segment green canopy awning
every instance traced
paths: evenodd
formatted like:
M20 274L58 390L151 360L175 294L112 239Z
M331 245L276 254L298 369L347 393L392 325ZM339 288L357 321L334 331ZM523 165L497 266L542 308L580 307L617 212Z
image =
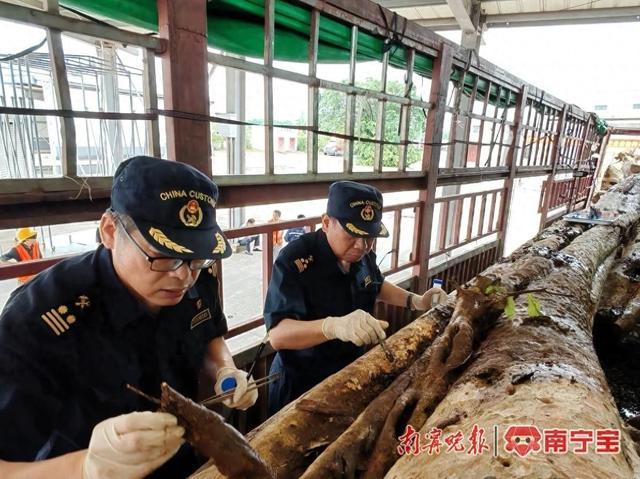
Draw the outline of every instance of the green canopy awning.
M264 0L215 0L208 3L208 42L211 47L238 55L259 58L263 57L264 35ZM274 55L276 60L299 62L306 62L308 48L311 11L307 8L279 0L275 2L275 39ZM62 0L60 4L91 14L115 20L156 32L158 28L156 0ZM318 62L343 63L349 61L351 31L349 25L321 15L319 30ZM358 38L357 61L382 60L384 39L359 31ZM433 66L433 59L423 54L417 54L414 63L414 72L430 77ZM389 63L398 68L406 68L406 49L391 47Z
M212 0L207 3L208 20L208 44L213 48L238 55L262 59L264 44L264 0ZM310 32L311 10L305 6L295 5L284 0L275 0L275 26L274 55L276 60L296 62L306 62ZM158 20L156 0L61 0L61 4L87 13L122 22L154 32L158 32ZM349 25L333 18L321 15L319 31L318 61L325 63L345 63L349 62L351 30ZM384 49L384 38L359 31L358 38L357 61L382 61ZM433 58L421 53L415 53L414 70L419 75L430 77L433 69ZM393 45L390 49L389 64L397 68L406 69L406 48ZM489 100L493 104L505 104L508 93L503 89L499 93L495 83L491 89ZM471 93L475 81L474 75L466 73L463 92L466 96ZM489 82L481 79L478 83L476 97L483 100ZM459 83L462 71L454 67L451 78L453 82ZM509 106L515 105L515 95L510 96Z

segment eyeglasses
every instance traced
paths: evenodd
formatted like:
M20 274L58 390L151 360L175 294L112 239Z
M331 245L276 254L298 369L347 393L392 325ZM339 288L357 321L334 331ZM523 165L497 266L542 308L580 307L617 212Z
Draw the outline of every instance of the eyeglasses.
M183 264L187 263L190 270L195 271L205 269L212 266L216 261L213 259L197 259L187 260L171 257L150 257L134 239L120 217L116 217L117 221L121 225L123 230L130 241L135 245L138 250L150 264L150 270L157 272L168 272L175 271L180 268Z
M364 244L364 249L369 250L371 250L373 247L377 238L372 238L356 237L352 235L339 223L338 223L346 237L348 237L351 242L355 243L359 240L362 240Z
M376 239L377 238L355 238L358 239L362 239L364 242L366 250L367 249L372 249L375 243Z

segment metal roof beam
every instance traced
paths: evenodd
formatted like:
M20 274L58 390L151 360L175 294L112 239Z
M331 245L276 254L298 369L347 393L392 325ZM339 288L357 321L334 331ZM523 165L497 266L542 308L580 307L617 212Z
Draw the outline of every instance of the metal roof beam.
M527 26L538 26L597 23L631 22L640 20L640 7L622 7L618 8L606 8L553 11L516 14L486 15L484 18L487 28L493 28ZM455 17L450 18L428 19L414 19L415 22L432 30L455 30L460 28Z
M447 0L447 4L451 10L457 23L462 31L466 33L476 31L472 20L470 16L470 8L471 10L470 2L463 0Z
M480 26L480 20L481 10L479 0L447 0L447 3L453 14L457 23L462 31L461 44L463 48L479 51L480 42L482 30Z

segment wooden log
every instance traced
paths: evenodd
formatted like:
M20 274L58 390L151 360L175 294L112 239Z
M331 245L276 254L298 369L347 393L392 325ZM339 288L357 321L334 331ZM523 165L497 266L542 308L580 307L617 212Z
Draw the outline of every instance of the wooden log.
M226 423L220 415L202 406L183 396L172 388L166 382L161 384L161 410L175 415L178 419L178 423L185 428L185 438L203 457L210 457L228 479L273 479L274 476L267 466L251 447L240 433L230 425Z
M450 297L447 307L438 308L424 315L388 339L387 343L397 360L392 366L387 363L380 348L376 348L319 385L248 434L249 442L276 472L278 478L298 478L324 449L338 438L395 377L410 366L438 336L448 323L457 297L454 292ZM537 278L544 277L553 265L547 257L579 236L586 227L582 225L571 225L564 222L557 222L503 260L484 272L489 279L501 279L508 289L521 289ZM191 479L216 479L222 477L213 464L209 462L196 474ZM400 405L409 398L403 397L398 399ZM445 388L445 383L438 378L438 382ZM436 395L433 399L442 399Z
M530 240L526 242L514 251L509 258L512 262L524 256L531 254L538 256L549 257L550 254L566 246L586 230L587 226L583 224L569 223L563 220L559 220L543 230Z
M423 477L469 477L469 470L476 477L525 477L529 478L584 477L631 478L640 475L640 460L627 433L621 432L622 453L616 454L571 454L555 454L531 453L522 458L506 451L504 433L509 425L535 426L541 431L545 429L579 429L595 430L601 428L622 429L622 423L612 398L593 346L592 335L592 320L603 285L614 258L613 254L633 224L637 222L640 203L640 179L635 180L624 193L618 194L618 208L624 213L615 226L597 226L585 232L553 257L554 269L549 275L532 283L529 287L560 291L572 294L568 297L542 292L536 294L543 316L530 317L524 296L516 301L516 314L512 320L503 315L488 335L468 367L421 429L423 435L446 419L455 415L460 418L455 429L468 436L477 425L493 437L494 426L501 428L497 434L496 457L492 437L486 437L490 451L483 454L453 453L406 455L397 461L385 477L408 479ZM444 435L453 431L442 427ZM607 205L617 204L609 199Z
M607 280L607 286L599 304L594 326L595 330L594 337L605 347L610 346L634 328L640 318L640 228L636 227L634 239L629 245L622 250L621 258L617 260Z
M434 310L391 337L387 342L398 360L392 365L387 363L381 350L376 348L308 392L250 434L250 443L275 470L278 478L299 478L319 453L338 438L376 397L419 357L447 323L452 307ZM592 264L580 255L567 254L568 248L560 254L553 253L567 244L571 245L582 239L584 255L600 258L583 245L587 241L600 240L599 252L619 243L607 234L602 239L591 230L581 235L584 228L562 225L562 229L540 237L526 245L526 250L499 265L489 268L487 277L502 277L505 283L521 288L539 280L542 289L547 286L545 277L554 266L558 269L568 268L589 277L588 297L594 273L586 265L596 266L602 262L602 258ZM452 347L458 332L465 329L452 323L451 334L442 339L443 347L436 350L443 354L440 360L445 363L454 352L464 351L465 347ZM396 399L390 417L413 402L413 398L404 391ZM502 364L496 364L491 368L480 373L479 379L493 382L493 375L499 374ZM199 479L205 479L221 477L213 466L192 477ZM446 424L453 417L460 417L459 412L450 411L447 417L440 416L438 424ZM550 320L545 317L532 322L531 326L547 327ZM607 229L618 232L629 226L628 218L617 227ZM450 366L463 365L469 356L468 351L461 362L450 360ZM629 190L619 197L627 201L626 194L637 195L635 191ZM361 437L351 429L346 437ZM546 295L552 305L555 297ZM402 390L397 381L393 387ZM451 295L448 305L452 306L451 302L455 295ZM605 278L599 275L600 284ZM596 309L593 300L591 310ZM356 468L350 468L348 472L354 472ZM380 437L384 436L385 424ZM582 238L589 232L587 240ZM381 411L376 407L371 410Z
M250 444L274 470L278 479L299 478L313 460L330 444L345 431L355 419L398 375L409 367L426 349L445 326L453 310L451 306L441 305L417 319L387 340L387 346L392 350L395 360L392 364L388 362L381 348L377 346L342 370L328 378L279 412L247 435ZM192 475L192 479L209 479L223 477L212 463L207 463L200 471Z

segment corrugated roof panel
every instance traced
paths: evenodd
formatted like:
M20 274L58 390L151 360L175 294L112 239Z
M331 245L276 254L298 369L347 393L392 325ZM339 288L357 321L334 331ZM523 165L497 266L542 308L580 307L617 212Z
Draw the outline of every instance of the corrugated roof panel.
M538 12L541 10L541 0L521 0L521 9L519 13L523 13ZM586 0L577 0L583 2Z
M499 5L501 10L501 14L512 14L520 12L520 0L507 0L499 2Z
M621 2L617 0L600 0L592 3L590 8L594 9L601 8L607 8L620 7L623 2Z
M636 7L640 7L640 0L490 0L486 1L482 0L482 9L487 16L499 15L515 15L523 13L529 13L579 11L604 9ZM445 4L436 6L396 9L400 11L415 11L410 14L412 19L425 19L448 18L454 17L449 7Z
M419 8L409 7L407 8L401 8L393 9L397 14L406 18L411 19L422 18L420 15Z
M569 5L567 9L569 10L584 9L588 8L590 3L589 1L585 0L569 0Z
M421 16L420 18L449 18L453 16L453 15L450 9L447 5L435 5L437 6L420 7L416 8Z
M543 5L544 11L553 11L564 10L568 4L567 0L543 0ZM582 0L583 3L587 3L589 0Z
M438 5L432 7L436 15L436 17L444 18L448 18L453 17L453 14L451 10L448 5Z
M520 13L520 0L503 0L499 1L482 2L482 7L486 15L508 14Z
M434 18L436 17L435 12L432 7L424 6L426 7L417 7L416 10L418 12L419 18Z

